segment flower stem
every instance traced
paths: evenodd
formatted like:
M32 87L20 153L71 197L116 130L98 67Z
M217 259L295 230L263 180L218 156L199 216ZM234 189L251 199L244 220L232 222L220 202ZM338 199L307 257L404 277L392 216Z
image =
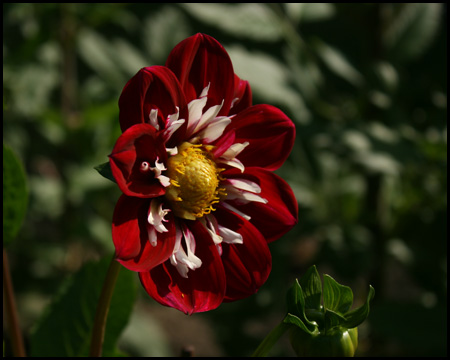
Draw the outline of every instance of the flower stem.
M260 344L251 357L262 357L266 356L273 346L285 332L289 329L290 325L282 321L272 330Z
M24 357L26 356L23 338L20 329L15 300L12 283L7 254L5 249L3 249L3 282L5 298L5 303L6 315L11 337L12 347L14 357Z
M98 303L94 323L91 341L90 354L91 357L98 357L102 356L102 350L107 318L112 297L119 272L122 266L113 258L109 266Z

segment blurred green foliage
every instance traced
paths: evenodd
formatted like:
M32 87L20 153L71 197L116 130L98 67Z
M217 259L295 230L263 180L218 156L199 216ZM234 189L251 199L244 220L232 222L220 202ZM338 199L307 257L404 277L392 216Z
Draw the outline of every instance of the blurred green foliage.
M3 144L3 248L7 247L15 238L21 226L25 216L28 198L28 191L24 171L20 162L11 149Z
M105 277L111 260L111 256L105 256L102 260L96 263L87 263L74 275L69 277L61 287L61 291L57 294L48 309L33 329L30 338L31 357L85 357L89 355L94 318ZM129 319L135 301L136 285L132 280L134 274L128 270L119 273L114 293L109 310L109 320L106 325L105 336L103 344L103 356L115 356L120 355L116 348L117 341Z
M251 83L255 103L267 103L280 107L297 125L297 138L292 154L278 173L290 183L299 201L299 225L272 246L273 268L270 278L257 295L236 303L224 304L217 310L188 318L169 308L170 319L154 316L164 310L142 292L140 298L154 313L141 309L140 322L133 322L128 338L123 347L127 353L139 355L179 355L180 349L171 341L185 324L194 323L197 317L210 326L197 336L217 342L214 350L198 344L195 355L249 355L284 313L284 293L311 264L351 287L363 303L368 283L378 291L368 321L361 328L358 355L383 356L446 356L447 319L447 6L435 3L383 4L238 4L9 4L3 4L3 140L20 156L28 177L30 196L26 219L16 241L8 247L23 328L28 332L65 278L87 261L113 253L110 229L113 208L121 192L112 183L101 177L93 167L105 162L120 132L117 101L125 82L143 66L162 65L173 46L183 39L200 31L219 39L230 54L237 74ZM293 355L288 344L280 343L272 355ZM177 325L163 335L164 324L174 320ZM153 350L142 349L136 340L139 336Z

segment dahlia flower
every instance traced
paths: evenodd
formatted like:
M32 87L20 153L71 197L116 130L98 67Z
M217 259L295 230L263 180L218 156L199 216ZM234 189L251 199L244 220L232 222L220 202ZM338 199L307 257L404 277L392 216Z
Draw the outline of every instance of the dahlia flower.
M295 135L295 128L291 120L280 110L270 105L252 105L252 96L249 84L235 75L231 61L225 49L212 37L200 33L182 41L171 52L165 65L142 68L125 86L119 100L121 135L118 139L109 158L112 173L122 193L113 213L112 233L116 260L128 269L138 272L142 285L150 296L160 303L190 314L214 309L223 302L239 300L255 293L267 279L271 269L271 255L268 244L290 230L297 223L297 202L288 184L273 172L281 166L291 151Z

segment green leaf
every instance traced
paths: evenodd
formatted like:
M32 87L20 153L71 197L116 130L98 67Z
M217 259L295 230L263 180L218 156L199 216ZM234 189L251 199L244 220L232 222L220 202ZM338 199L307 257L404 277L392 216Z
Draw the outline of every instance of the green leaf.
M325 333L331 330L336 327L342 326L343 322L344 324L346 320L346 318L341 315L340 314L329 309L325 309L324 321Z
M302 307L304 308L304 298L302 289L298 282L298 279L296 279L294 285L288 290L286 299L287 301L287 310L289 313L293 313L297 314Z
M177 44L184 39L192 35L188 23L187 18L182 10L176 7L171 6L167 6L156 12L151 12L144 22L142 30L143 44L146 49L148 54L150 54L149 64L164 64L168 55ZM158 41L154 41L154 39L158 39Z
M277 104L284 109L288 109L291 113L296 114L296 120L306 123L310 118L310 114L300 93L293 89L291 85L293 75L291 70L287 68L285 64L271 55L261 51L251 51L240 45L234 44L225 47L232 61L234 70L237 75L242 77L250 83L254 95L274 105Z
M108 162L101 164L94 167L94 169L98 171L100 175L111 181L116 182L111 170L110 163Z
M301 329L307 333L313 335L314 333L315 332L308 329L308 328L300 318L292 314L288 313L284 319L283 322L285 323L292 324Z
M330 310L337 312L341 314L345 314L350 308L353 302L353 294L351 288L347 286L342 285L338 283L330 276L326 274L324 276L324 284L323 295L324 305L325 309Z
M307 271L304 275L300 278L299 283L303 291L305 302L305 309L311 309L320 310L321 306L322 286L319 274L315 265L312 265Z
M78 52L81 58L99 75L109 83L115 86L123 86L127 79L127 77L117 63L117 54L115 53L116 49L114 47L104 36L90 28L86 27L80 29L77 35L77 40Z
M364 78L359 71L355 68L341 51L328 44L317 38L311 43L324 64L328 67L328 69L338 76L352 84L357 87L361 87L364 82Z
M293 20L296 24L300 23L313 22L328 20L333 17L336 13L335 5L328 3L283 3L287 16Z
M199 4L193 3L184 3L182 5L191 15L205 24L215 27L230 34L241 38L245 37L252 40L263 41L267 42L279 40L283 34L283 29L275 14L271 11L267 5L259 3L237 3L233 4L215 3L203 3Z
M60 81L59 73L55 67L45 66L35 61L21 65L19 72L16 68L5 66L4 73L4 86L11 92L9 96L10 97L11 111L18 114L35 119L41 115L49 108L53 91Z
M97 304L111 258L109 256L96 263L89 263L83 266L80 271L72 276L64 283L55 299L47 309L32 333L30 341L31 356L50 357L64 357L87 356L89 352L91 335ZM107 322L103 350L103 356L111 356L115 354L117 341L122 331L125 327L131 314L136 295L137 288L133 278L134 273L129 271L120 271L111 302Z
M351 311L345 314L346 321L342 325L347 328L353 328L358 326L368 317L370 309L370 302L373 298L375 294L375 290L372 286L368 286L370 287L369 292L366 301L362 306Z
M124 71L132 76L138 71L136 70L149 65L149 62L141 52L130 43L122 39L116 39L112 45L114 47L116 56L116 61Z
M305 313L306 308L305 305L305 300L302 288L299 283L297 278L294 284L288 291L287 296L287 303L288 313L292 313L299 317L306 325L312 329L315 327L315 324L308 320Z
M391 56L398 60L410 60L422 55L431 44L433 39L436 35L442 17L443 5L439 3L412 3L401 6L397 16L391 20L391 24L384 33L384 44Z
M4 247L10 244L16 236L21 226L26 213L28 198L28 190L27 190L25 173L19 160L10 148L3 143L3 245Z

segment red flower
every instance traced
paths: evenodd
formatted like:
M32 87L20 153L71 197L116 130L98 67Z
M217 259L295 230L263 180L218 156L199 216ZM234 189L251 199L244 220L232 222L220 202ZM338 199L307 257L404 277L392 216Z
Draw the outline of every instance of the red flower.
M297 222L297 203L288 184L272 172L281 166L292 149L295 133L293 122L280 110L269 105L253 105L250 85L235 75L228 53L214 38L203 34L197 34L179 43L171 52L165 66L152 66L141 69L125 86L119 100L121 128L123 132L109 157L112 172L123 194L118 201L113 216L112 234L118 261L128 269L139 272L140 279L148 294L161 304L178 309L188 314L214 309L224 301L234 301L255 293L266 280L271 270L271 256L268 245L292 228Z

